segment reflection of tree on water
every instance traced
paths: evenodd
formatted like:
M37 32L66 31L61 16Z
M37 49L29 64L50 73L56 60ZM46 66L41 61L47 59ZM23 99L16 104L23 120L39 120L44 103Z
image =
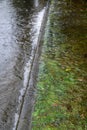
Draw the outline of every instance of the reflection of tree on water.
M38 13L39 11L43 9L44 6L46 1L44 0L21 0L23 1L19 0L20 1L13 0L13 5L15 9L16 14L15 25L16 23L15 31L16 39L19 45L23 45L22 46L26 44L26 45L31 43L30 40L30 36L29 32L30 34L30 30L32 27L32 19L33 15Z
M33 18L35 14L36 16L38 12L43 9L44 6L46 1L44 0L22 0L22 1L20 0L16 1L18 0L13 0L13 3L12 3L15 10L16 15L15 20L15 28L14 26L15 33L15 37L16 41L19 46L20 49L22 53L23 56L24 54L27 59L29 56L30 51L31 53L31 37L32 37L30 33L33 25L32 25L33 23L32 18Z
M44 10L42 10L44 6L45 3L45 1L41 2L38 1L37 2L39 2L39 3L37 3L37 7L35 5L34 1L30 1L30 2L29 1L23 1L22 4L20 0L16 2L16 1L13 2L13 4L15 8L15 11L16 11L16 19L15 19L16 28L15 28L15 37L16 37L16 41L18 44L20 48L21 51L21 54L19 56L17 60L15 70L17 70L18 71L19 70L20 71L22 67L25 67L22 65L22 67L20 67L20 65L19 65L21 63L20 60L22 61L23 60L25 64L25 66L26 68L28 69L28 67L26 67L26 66L29 66L29 68L32 68L30 67L30 64L32 65L32 62L33 62L32 60L31 57L33 57L34 58L34 56L33 56L32 51L33 53L36 53L35 51L34 52L32 50L34 50L34 49L32 49L33 48L33 39L32 38L33 38L33 35L37 34L37 32L40 32L39 28L42 26L38 26L38 28L34 26L37 26L36 24L38 24L38 21L39 21L39 24L41 24L43 19L43 16L44 16ZM25 75L25 73L24 73L24 80L28 79L29 80L30 77L30 72L31 70L30 71L24 70L24 72L27 71L27 75ZM23 103L24 103L24 96L25 96L25 93L24 93L23 100L22 100L23 101L21 105L22 105L21 108L19 108L20 109L20 112L22 107L23 107ZM20 125L21 124L21 121L18 122L18 129L20 129L21 126ZM37 40L35 40L35 44L38 42L39 33L38 33L38 35L36 35L37 36ZM28 85L28 81L25 87L26 87L26 91L28 86L27 85ZM32 107L31 106L29 106L29 109L32 109ZM31 110L30 110L30 112L28 113L29 114L31 115ZM29 63L29 65L26 65L27 62ZM28 124L29 125L29 123L26 123L26 126ZM30 116L28 116L29 118L31 118ZM38 20L38 17L40 20ZM32 98L32 96L29 99ZM40 15L41 13L42 15ZM33 30L35 30L35 32ZM33 34L33 32L35 33ZM35 50L37 49L35 48ZM28 61L30 61L30 63ZM27 75L29 75L28 77ZM27 107L27 105L25 107ZM24 116L26 116L25 114ZM28 59L31 59L31 60ZM23 74L22 77L23 77ZM39 17L39 16L41 16ZM35 23L35 22L37 22ZM21 59L19 60L19 59ZM23 73L23 71L22 72ZM19 117L21 119L21 118ZM43 2L44 2L44 3ZM41 12L40 11L41 11ZM42 13L43 13L43 14ZM41 18L40 17L41 17ZM36 47L36 46L35 46ZM32 61L32 62L31 62ZM22 96L22 95L21 95ZM26 100L26 99L25 99ZM32 102L32 101L31 101ZM20 103L19 103L20 104ZM27 110L27 109L26 109ZM21 116L21 115L20 115ZM26 117L27 118L27 117ZM28 126L29 127L29 126ZM26 129L26 128L25 129ZM23 130L24 130L24 129Z
M27 31L24 32L25 35L28 30L28 34L28 35L26 39L29 37L29 31L31 27L29 24L29 23L33 22L31 21L32 19L33 14L34 14L43 9L45 2L45 0L29 0L31 1L25 0L26 1L22 0L24 1L18 0L20 1L13 0L13 6L15 7L16 15L16 21L15 21L17 26L17 30L16 30L17 32L19 28L20 30L21 28L22 34L24 30L27 30ZM17 36L19 35L18 33ZM24 43L24 38L23 41ZM39 9L36 9L37 8Z
M30 28L31 28L29 24L31 22L31 18L33 5L33 1L31 1L25 0L27 1L21 0L23 1L19 0L20 1L13 0L13 3L12 3L15 10L15 23L14 30L15 30L13 35L14 35L16 42L19 47L20 51L16 61L16 64L14 68L15 69L14 72L16 76L21 78L22 80L23 76L23 71L22 71L24 67L23 66L23 65L26 61L28 57L29 59L29 55L31 51L31 45L29 31L30 33ZM20 71L21 68L21 73Z
M35 6L36 7L38 7L40 5L44 5L44 3L48 0L34 0Z

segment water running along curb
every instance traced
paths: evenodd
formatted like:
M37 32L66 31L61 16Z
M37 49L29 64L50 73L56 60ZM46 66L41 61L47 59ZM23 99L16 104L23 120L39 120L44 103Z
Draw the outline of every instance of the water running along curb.
M43 37L45 25L47 20L47 18L49 7L49 1L47 5L44 9L44 12L42 20L41 25L39 32L38 38L37 41L37 46L34 48L33 49L31 53L34 55L30 58L28 68L29 66L28 77L28 81L26 82L24 93L22 96L22 98L19 97L19 103L20 103L18 107L18 113L15 113L15 121L13 130L31 130L31 124L32 116L32 112L34 107L35 99L36 83L37 76L39 63L39 59L41 51L41 41ZM17 117L17 121L16 119Z

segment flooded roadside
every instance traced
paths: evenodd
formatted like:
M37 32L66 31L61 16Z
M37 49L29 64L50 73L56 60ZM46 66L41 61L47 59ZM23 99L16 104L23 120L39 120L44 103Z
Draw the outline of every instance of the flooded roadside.
M35 110L33 114L33 122L32 124L33 130L86 130L87 128L87 75L87 5L86 1L77 0L79 1L76 2L75 0L67 1L69 0L63 0L55 1L57 0L52 0L51 5L48 22L46 29L46 31L44 41L43 52L41 58L40 66L39 71L39 80L37 86L37 98L36 103Z
M0 24L0 130L9 130L13 128L15 130L17 129L16 126L19 121L19 114L21 114L21 108L23 104L23 99L27 86L29 78L29 74L31 70L33 60L38 44L38 39L40 31L41 25L45 11L46 1L42 0L42 1L37 0L25 1L17 0L19 1L14 0L10 1L11 0L2 0L4 1L0 1L0 19L1 17Z

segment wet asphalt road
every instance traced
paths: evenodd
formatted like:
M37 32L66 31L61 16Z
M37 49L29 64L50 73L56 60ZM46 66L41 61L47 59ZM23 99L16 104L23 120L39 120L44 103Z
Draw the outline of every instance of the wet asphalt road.
M19 91L24 85L24 67L25 67L27 62L28 62L31 55L32 49L35 46L33 45L35 41L34 41L38 34L38 26L34 25L36 24L37 21L36 19L38 12L39 12L43 9L45 5L45 1L43 0L22 0L24 1L18 0L1 0L0 3L0 130L12 130L12 129L14 122L14 115L17 110L18 100L19 95L20 95ZM37 24L41 24L39 23L37 23Z

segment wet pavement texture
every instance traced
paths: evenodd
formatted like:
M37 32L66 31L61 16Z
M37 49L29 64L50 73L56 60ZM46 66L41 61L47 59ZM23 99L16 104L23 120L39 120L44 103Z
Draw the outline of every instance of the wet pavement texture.
M39 26L43 16L42 14L43 13L42 8L43 9L45 5L45 1L43 0L29 0L31 1L25 0L1 0L0 3L0 130L12 130L12 127L14 123L14 115L17 110L18 100L19 94L20 96L19 90L24 87L24 78L26 78L25 80L29 80L27 79L28 77L26 76L24 77L24 69L32 54L32 49L37 46L36 44L38 35L39 35L40 28ZM40 14L40 15L38 18L39 12ZM42 11L42 13L40 13L41 11ZM39 23L38 21L39 19Z

